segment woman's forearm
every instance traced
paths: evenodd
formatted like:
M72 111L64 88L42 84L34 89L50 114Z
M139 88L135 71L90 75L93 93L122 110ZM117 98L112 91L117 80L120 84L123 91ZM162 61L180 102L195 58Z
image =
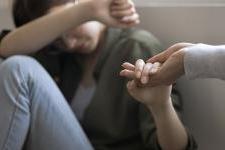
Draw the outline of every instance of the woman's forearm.
M81 3L78 5L74 5L72 6L47 15L37 19L21 27L16 29L10 33L4 38L0 44L0 55L4 56L8 56L16 54L26 54L33 53L39 50L53 41L63 33L83 23L83 22L91 20L93 15L92 7L91 3L87 1L88 2Z
M187 145L188 141L188 137L186 131L177 114L173 106L171 101L169 101L169 103L163 106L157 107L149 107L150 111L151 111L156 125L157 130L157 134L158 140L160 145L163 150L184 150Z

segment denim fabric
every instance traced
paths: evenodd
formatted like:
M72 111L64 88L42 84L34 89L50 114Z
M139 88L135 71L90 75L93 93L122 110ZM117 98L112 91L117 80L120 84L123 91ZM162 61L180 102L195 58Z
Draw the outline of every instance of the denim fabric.
M45 70L33 59L25 56L14 56L4 61L0 64L0 150L19 150L23 149L34 150L91 150L93 149L90 143L62 94Z

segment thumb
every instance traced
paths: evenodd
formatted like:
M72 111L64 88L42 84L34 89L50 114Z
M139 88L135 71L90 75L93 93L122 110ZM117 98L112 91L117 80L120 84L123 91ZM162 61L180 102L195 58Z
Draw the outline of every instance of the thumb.
M148 60L146 61L150 63L158 62L162 63L166 61L171 55L177 51L181 50L181 49L189 46L193 46L195 44L190 43L186 43L185 42L181 43L178 43L173 45L161 53L155 56L154 56Z

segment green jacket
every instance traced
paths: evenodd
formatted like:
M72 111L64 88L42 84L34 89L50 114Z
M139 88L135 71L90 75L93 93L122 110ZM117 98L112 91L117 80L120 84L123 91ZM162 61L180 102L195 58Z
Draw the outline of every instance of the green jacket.
M94 71L94 76L97 82L97 87L91 102L85 112L84 117L81 123L83 128L96 150L160 150L156 135L156 128L150 113L144 106L132 98L128 93L126 87L127 80L124 78L119 76L119 72L121 71L121 64L126 61L133 63L139 58L146 60L147 58L160 52L161 48L159 42L149 33L143 30L129 29L117 29L109 28L106 33L104 45L100 53L101 53ZM82 74L82 55L74 55L62 52L58 52L55 47L51 46L46 48L35 56L40 63L45 67L56 82L65 96L69 103L73 96L79 84ZM178 112L181 111L181 104L175 90L172 95L175 108ZM189 143L187 149L190 150L197 149L194 140L189 133Z

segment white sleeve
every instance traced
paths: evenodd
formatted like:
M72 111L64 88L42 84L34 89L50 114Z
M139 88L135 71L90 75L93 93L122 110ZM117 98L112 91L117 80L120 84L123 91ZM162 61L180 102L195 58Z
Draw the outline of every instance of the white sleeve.
M217 78L225 80L225 45L215 46L203 44L197 44L197 45L189 47L184 49L185 50L184 63L185 74L188 78L192 79L201 78Z

